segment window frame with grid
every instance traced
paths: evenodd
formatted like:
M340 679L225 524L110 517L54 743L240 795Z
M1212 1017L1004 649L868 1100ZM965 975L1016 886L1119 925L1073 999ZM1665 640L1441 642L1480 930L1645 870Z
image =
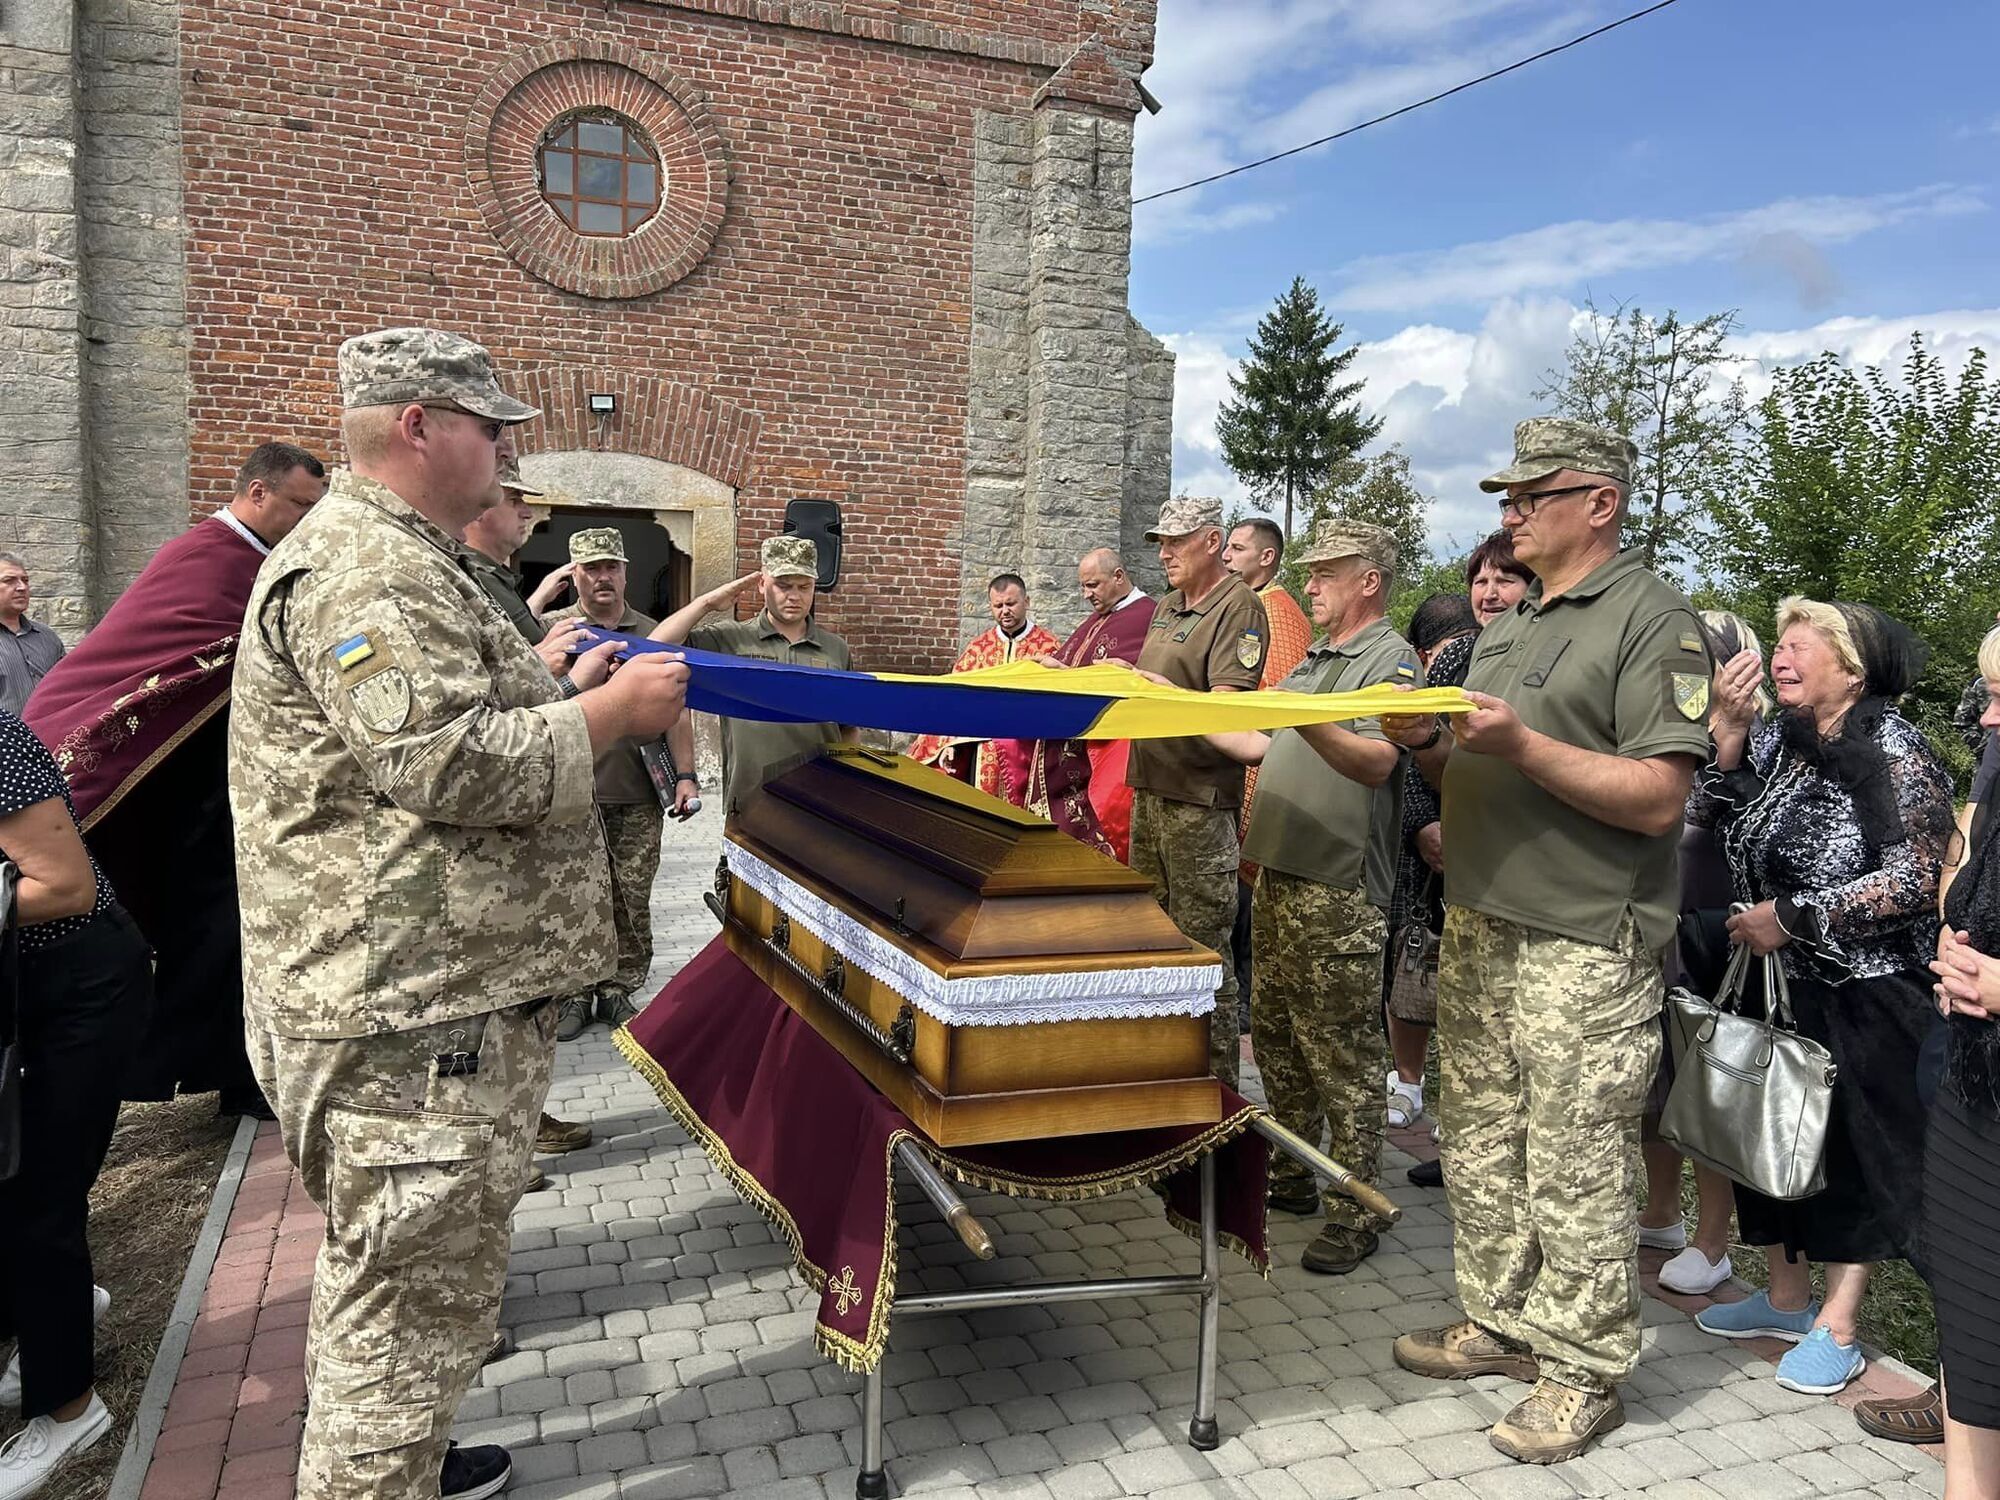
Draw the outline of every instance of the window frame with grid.
M574 113L556 122L544 134L536 153L536 175L542 196L570 231L584 237L613 239L629 237L657 214L664 201L664 169L656 150L636 123L611 110ZM585 163L617 163L617 196L585 191ZM585 132L593 128L620 131L620 149L614 151L584 144ZM651 171L653 190L650 197L633 195L632 184L634 166ZM586 218L602 219L602 215L587 215L586 208L616 210L617 226L586 227ZM558 159L568 180L567 191L551 188L551 158Z

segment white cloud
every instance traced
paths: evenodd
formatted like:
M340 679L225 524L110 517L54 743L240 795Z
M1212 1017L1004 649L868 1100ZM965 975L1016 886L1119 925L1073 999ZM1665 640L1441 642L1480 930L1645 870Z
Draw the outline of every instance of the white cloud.
M1347 310L1386 311L1484 303L1498 297L1577 288L1593 279L1649 269L1752 255L1784 262L1777 249L1788 246L1793 265L1800 265L1798 247L1815 248L1911 221L1980 211L1985 205L1975 192L1949 185L1931 185L1894 193L1785 199L1755 208L1694 219L1628 219L1558 223L1488 241L1466 243L1441 250L1368 257L1349 263L1329 301Z
M1513 423L1537 409L1533 394L1588 314L1563 298L1503 299L1489 308L1475 329L1416 323L1362 347L1351 370L1367 380L1364 400L1385 418L1380 442L1402 444L1417 482L1433 498L1431 533L1440 550L1466 547L1495 525L1494 501L1477 490L1477 481L1508 461ZM1977 347L2000 352L2000 307L1941 311L1901 317L1843 316L1802 328L1746 331L1730 340L1734 370L1755 399L1770 388L1770 370L1831 351L1849 364L1899 367L1914 329L1954 373ZM1211 332L1189 332L1166 339L1176 353L1175 490L1243 502L1246 493L1221 460L1214 419L1240 359L1240 342Z

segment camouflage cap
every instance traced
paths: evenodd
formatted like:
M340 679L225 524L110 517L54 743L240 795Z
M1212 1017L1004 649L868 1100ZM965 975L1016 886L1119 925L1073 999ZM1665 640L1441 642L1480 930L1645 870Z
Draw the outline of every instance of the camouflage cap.
M786 576L807 576L816 578L818 569L817 548L813 539L791 534L783 534L765 539L760 550L760 564L762 571L774 578Z
M545 492L530 487L522 477L517 459L511 457L502 461L498 470L497 481L501 487L514 493L518 497L532 496L541 497Z
M1298 559L1299 565L1308 566L1356 557L1394 577L1399 564L1399 547L1394 534L1382 526L1361 521L1335 518L1322 521L1309 538L1305 549Z
M485 347L454 334L426 327L398 327L348 338L338 349L337 364L343 407L348 410L377 406L422 403L448 403L474 415L508 423L520 423L539 415L539 409L514 399L499 388Z
M1636 445L1627 436L1599 426L1565 418L1539 417L1518 422L1514 432L1515 463L1479 483L1480 490L1490 493L1505 491L1509 486L1534 482L1566 469L1591 474L1601 474L1628 486L1637 455Z
M1170 499L1162 505L1157 524L1143 535L1149 541L1185 536L1207 527L1220 527L1222 523L1222 507L1219 499L1182 495Z
M570 561L580 564L604 560L628 561L621 532L613 527L582 528L571 535L569 542Z

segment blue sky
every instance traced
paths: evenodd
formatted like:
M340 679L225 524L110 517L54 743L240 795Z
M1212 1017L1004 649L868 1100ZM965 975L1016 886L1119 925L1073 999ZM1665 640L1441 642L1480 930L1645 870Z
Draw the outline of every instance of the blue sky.
M2000 170L2000 5L1974 0L1887 5L1859 0L1681 0L1666 10L1517 73L1300 157L1136 209L1132 307L1177 353L1175 489L1240 496L1214 445L1213 414L1248 332L1294 275L1305 275L1363 350L1368 405L1388 415L1382 441L1400 441L1434 503L1433 537L1469 541L1485 528L1492 504L1473 484L1506 457L1513 419L1532 413L1539 375L1558 360L1584 297L1692 314L1737 310L1739 371L1755 395L1765 369L1831 349L1856 363L1896 362L1913 328L1955 361L1974 345L2000 352ZM1141 195L1329 132L1514 60L1640 7L1639 0L1161 0L1157 55L1146 82L1165 108L1140 122L1134 192Z

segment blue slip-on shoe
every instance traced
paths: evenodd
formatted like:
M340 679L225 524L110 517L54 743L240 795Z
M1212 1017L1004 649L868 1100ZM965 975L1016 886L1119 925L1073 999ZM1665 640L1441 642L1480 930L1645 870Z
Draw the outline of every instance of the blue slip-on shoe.
M1713 1305L1699 1313L1695 1322L1703 1331L1722 1337L1737 1339L1772 1337L1796 1343L1812 1332L1820 1310L1819 1302L1810 1303L1807 1308L1794 1312L1777 1310L1772 1306L1767 1292L1761 1290L1736 1303Z
M1837 1393L1864 1371L1866 1360L1858 1343L1841 1345L1826 1327L1819 1326L1783 1356L1777 1367L1777 1383L1784 1388L1804 1394L1829 1395Z

